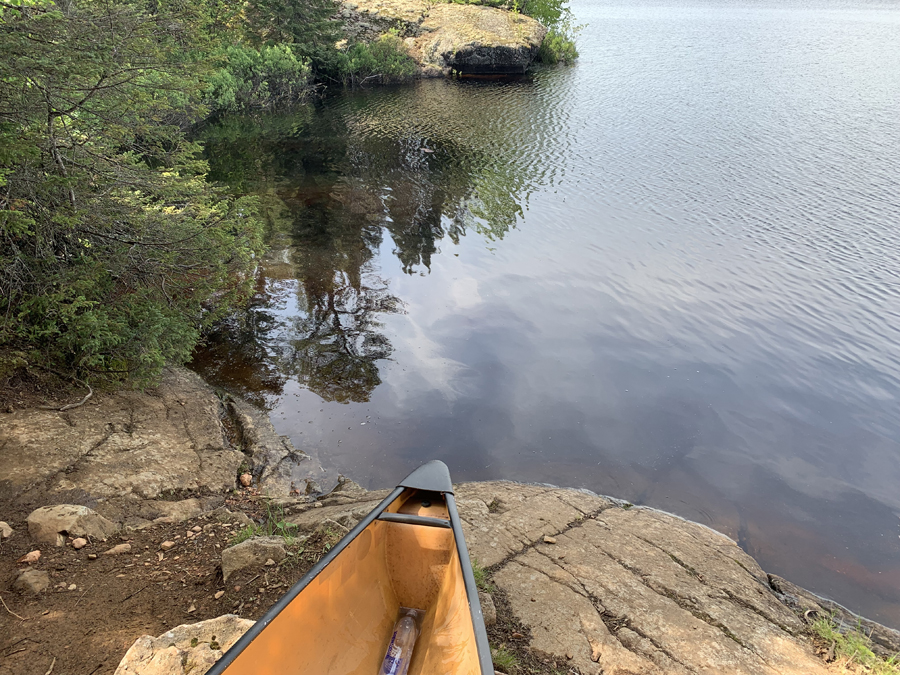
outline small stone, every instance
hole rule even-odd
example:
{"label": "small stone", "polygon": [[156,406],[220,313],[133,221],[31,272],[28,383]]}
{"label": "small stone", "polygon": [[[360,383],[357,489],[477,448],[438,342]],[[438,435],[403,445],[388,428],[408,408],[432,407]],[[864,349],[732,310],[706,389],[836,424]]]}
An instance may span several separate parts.
{"label": "small stone", "polygon": [[67,588],[68,591],[73,591],[77,589],[77,585],[75,584],[70,584]]}
{"label": "small stone", "polygon": [[169,540],[165,541],[160,544],[160,548],[164,551],[166,551],[170,549],[175,546],[175,542],[173,541]]}
{"label": "small stone", "polygon": [[314,505],[314,508],[322,508],[323,506],[320,502],[316,502]]}
{"label": "small stone", "polygon": [[187,613],[192,613],[197,610],[194,604],[191,604],[191,605],[187,611]]}
{"label": "small stone", "polygon": [[571,650],[566,652],[566,657],[568,660],[572,660],[574,658],[574,654]]}
{"label": "small stone", "polygon": [[201,526],[197,525],[192,528],[192,530],[194,533],[198,533],[202,531],[203,528]]}
{"label": "small stone", "polygon": [[95,560],[98,558],[97,554],[96,554],[90,553],[92,554],[88,554],[88,559],[91,560]]}
{"label": "small stone", "polygon": [[186,534],[186,538],[188,538],[189,539],[194,537],[195,535],[195,533],[191,531],[187,531]]}
{"label": "small stone", "polygon": [[547,544],[556,544],[557,542],[556,538],[549,536],[545,535],[543,538],[543,542]]}
{"label": "small stone", "polygon": [[87,545],[88,543],[87,539],[79,537],[80,538],[76,538],[72,541],[72,545],[74,549],[79,550]]}
{"label": "small stone", "polygon": [[131,551],[131,543],[124,543],[115,546],[108,550],[103,552],[103,555],[117,555],[127,553]]}
{"label": "small stone", "polygon": [[239,585],[235,585],[234,588],[235,592],[239,592],[241,590],[241,586]]}
{"label": "small stone", "polygon": [[0,539],[6,540],[12,535],[14,531],[6,522],[0,521]]}
{"label": "small stone", "polygon": [[266,560],[265,565],[266,566],[275,566],[277,563],[272,559],[270,558]]}
{"label": "small stone", "polygon": [[39,560],[41,556],[41,550],[35,550],[28,553],[17,560],[17,563],[33,564]]}
{"label": "small stone", "polygon": [[225,591],[223,590],[219,590],[221,591],[216,592],[214,596],[215,599],[217,600],[223,597],[225,593]]}
{"label": "small stone", "polygon": [[252,477],[250,473],[245,473],[240,475],[240,482],[243,487],[249,487],[252,482]]}
{"label": "small stone", "polygon": [[510,636],[514,639],[520,639],[524,638],[524,634],[517,632],[513,632]]}
{"label": "small stone", "polygon": [[535,597],[531,597],[531,602],[536,602],[536,598]]}
{"label": "small stone", "polygon": [[495,625],[497,621],[497,614],[495,605],[492,596],[488,593],[480,590],[478,593],[483,615],[485,626],[489,627]]}

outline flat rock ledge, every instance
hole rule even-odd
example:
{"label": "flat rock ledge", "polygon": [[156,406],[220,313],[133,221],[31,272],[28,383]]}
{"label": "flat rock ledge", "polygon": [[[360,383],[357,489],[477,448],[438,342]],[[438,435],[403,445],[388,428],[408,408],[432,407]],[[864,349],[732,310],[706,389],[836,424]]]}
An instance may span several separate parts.
{"label": "flat rock ledge", "polygon": [[[836,672],[815,655],[803,617],[806,611],[822,612],[828,603],[776,577],[770,577],[730,539],[707,528],[658,511],[625,505],[578,490],[498,482],[459,484],[456,495],[470,553],[489,574],[494,599],[526,627],[522,637],[535,655],[568,665],[567,672],[582,675],[728,674],[739,675],[816,675]],[[345,480],[341,487],[316,505],[297,504],[302,510],[289,518],[303,530],[312,532],[326,522],[352,528],[387,492],[368,492]],[[173,638],[139,638],[116,673],[137,672],[130,664],[138,654],[144,675],[181,675],[184,662],[204,664],[190,675],[202,675],[212,659],[207,645],[177,646],[179,658],[157,657],[154,650],[173,649]],[[872,623],[881,645],[900,649],[900,633]],[[210,621],[177,629],[187,636]],[[248,621],[234,630],[247,630]],[[203,650],[196,658],[191,649]]]}
{"label": "flat rock ledge", "polygon": [[446,75],[452,72],[475,75],[503,75],[524,73],[534,59],[548,30],[537,21],[519,13],[491,7],[467,4],[432,2],[428,0],[344,0],[342,14],[348,23],[350,36],[371,39],[391,28],[399,28],[411,57],[418,62],[422,76],[431,77]]}
{"label": "flat rock ledge", "polygon": [[4,469],[0,485],[0,497],[24,503],[83,502],[116,518],[122,518],[115,508],[97,506],[98,502],[129,504],[128,513],[139,509],[141,519],[192,517],[193,513],[173,512],[169,501],[147,502],[184,491],[218,496],[236,488],[238,473],[250,472],[254,489],[272,496],[303,495],[320,491],[311,476],[318,471],[308,456],[275,431],[265,412],[240,400],[223,399],[196,374],[182,367],[166,368],[158,385],[144,392],[124,390],[99,394],[83,406],[63,412],[33,408],[0,414],[0,464]]}

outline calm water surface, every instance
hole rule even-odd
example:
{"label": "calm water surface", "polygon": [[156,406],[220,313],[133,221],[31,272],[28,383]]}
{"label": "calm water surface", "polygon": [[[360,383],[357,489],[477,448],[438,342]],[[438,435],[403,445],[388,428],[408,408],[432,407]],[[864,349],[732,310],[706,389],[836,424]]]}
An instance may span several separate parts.
{"label": "calm water surface", "polygon": [[425,459],[442,458],[458,481],[503,478],[576,486],[674,512],[731,535],[766,568],[894,627],[900,627],[900,59],[900,3],[705,3],[576,2],[573,10],[584,28],[577,67],[540,70],[527,80],[511,83],[423,82],[413,86],[344,94],[284,116],[227,119],[206,134],[216,177],[262,196],[274,232],[252,311],[220,330],[194,363],[205,376],[269,406],[276,428],[325,466],[324,484],[341,472],[372,488],[387,487]]}

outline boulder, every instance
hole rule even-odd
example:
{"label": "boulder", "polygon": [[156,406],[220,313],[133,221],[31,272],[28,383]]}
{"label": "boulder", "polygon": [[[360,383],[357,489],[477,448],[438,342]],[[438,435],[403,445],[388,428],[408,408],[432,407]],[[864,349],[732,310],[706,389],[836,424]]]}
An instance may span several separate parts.
{"label": "boulder", "polygon": [[38,508],[27,517],[28,528],[30,536],[38,542],[61,546],[65,544],[65,535],[76,537],[86,537],[98,539],[105,539],[113,534],[118,530],[118,526],[89,508],[83,506],[63,504]]}
{"label": "boulder", "polygon": [[20,591],[28,593],[39,594],[49,587],[50,581],[49,574],[45,571],[33,569],[27,569],[19,573],[13,584],[13,588]]}
{"label": "boulder", "polygon": [[222,565],[223,577],[226,582],[232,573],[238,570],[254,566],[263,566],[269,558],[278,563],[286,557],[284,541],[281,537],[253,537],[226,549],[222,552]]}
{"label": "boulder", "polygon": [[113,675],[202,675],[256,622],[230,614],[197,623],[181,625],[156,638],[146,635],[136,640],[126,653]]}
{"label": "boulder", "polygon": [[391,28],[400,28],[410,55],[419,65],[423,76],[440,76],[456,71],[463,74],[523,74],[533,61],[547,32],[546,28],[533,18],[503,9],[460,3],[435,3],[429,0],[353,0],[344,2],[344,10],[348,15],[348,32],[357,39],[371,39]]}
{"label": "boulder", "polygon": [[547,31],[538,21],[524,15],[490,7],[450,3],[434,5],[421,25],[422,35],[415,39],[412,52],[423,65],[433,67],[443,72],[454,71],[464,74],[523,74],[534,60]]}

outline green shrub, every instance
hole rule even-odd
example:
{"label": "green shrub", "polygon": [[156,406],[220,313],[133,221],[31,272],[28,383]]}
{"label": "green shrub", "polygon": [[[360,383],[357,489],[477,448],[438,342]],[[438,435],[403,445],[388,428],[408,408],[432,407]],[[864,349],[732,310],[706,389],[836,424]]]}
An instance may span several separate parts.
{"label": "green shrub", "polygon": [[141,4],[83,1],[8,11],[0,16],[0,80],[4,83],[0,113],[0,353],[25,355],[22,360],[76,374],[86,380],[106,376],[143,381],[153,378],[168,360],[186,361],[203,328],[247,293],[252,269],[262,245],[256,198],[236,199],[207,183],[199,145],[189,142],[173,119],[182,119],[189,108],[197,109],[198,80],[184,51],[184,23],[175,15],[149,15]]}
{"label": "green shrub", "polygon": [[381,83],[402,81],[410,78],[416,74],[416,64],[407,53],[402,40],[397,33],[392,31],[385,34],[371,43],[356,43],[349,48],[343,68],[344,81],[354,84],[361,84],[371,80]]}
{"label": "green shrub", "polygon": [[311,89],[311,70],[308,60],[296,56],[288,45],[263,46],[259,49],[237,44],[226,49],[224,67],[212,76],[208,92],[208,98],[214,107],[223,110],[232,110],[244,108],[269,108],[279,105],[295,103],[307,96]]}
{"label": "green shrub", "polygon": [[572,63],[577,59],[578,54],[573,37],[554,28],[549,30],[540,47],[538,52],[537,59],[541,62],[547,64]]}

